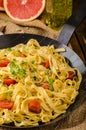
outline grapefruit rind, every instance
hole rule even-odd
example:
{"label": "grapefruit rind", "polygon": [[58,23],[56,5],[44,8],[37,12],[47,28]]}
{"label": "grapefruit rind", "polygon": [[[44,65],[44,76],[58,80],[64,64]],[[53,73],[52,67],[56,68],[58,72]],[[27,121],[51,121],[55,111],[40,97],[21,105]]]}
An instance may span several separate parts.
{"label": "grapefruit rind", "polygon": [[26,19],[14,18],[16,17],[12,16],[7,7],[7,0],[4,0],[4,4],[3,2],[5,11],[9,17],[15,21],[20,22],[26,22],[31,21],[35,19],[40,16],[43,11],[45,7],[45,1],[47,0],[43,0],[42,5],[42,6],[36,15]]}
{"label": "grapefruit rind", "polygon": [[0,7],[0,11],[5,11],[3,7]]}

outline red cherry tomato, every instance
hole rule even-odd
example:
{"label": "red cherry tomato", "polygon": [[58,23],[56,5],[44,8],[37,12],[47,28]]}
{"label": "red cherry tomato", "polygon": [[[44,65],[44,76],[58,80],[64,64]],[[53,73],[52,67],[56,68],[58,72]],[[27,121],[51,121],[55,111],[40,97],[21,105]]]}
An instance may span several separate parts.
{"label": "red cherry tomato", "polygon": [[73,79],[75,75],[73,71],[68,71],[68,75],[67,79],[69,79],[73,80]]}
{"label": "red cherry tomato", "polygon": [[9,86],[9,85],[14,84],[17,82],[13,79],[8,78],[6,79],[5,79],[3,83]]}
{"label": "red cherry tomato", "polygon": [[0,100],[0,108],[7,109],[12,109],[14,104],[14,102],[6,100]]}
{"label": "red cherry tomato", "polygon": [[48,69],[50,67],[49,60],[46,61],[44,66]]}
{"label": "red cherry tomato", "polygon": [[6,67],[10,62],[10,60],[8,59],[0,59],[0,67]]}
{"label": "red cherry tomato", "polygon": [[29,111],[36,113],[40,113],[41,112],[41,108],[40,103],[38,100],[34,100],[30,101],[30,102],[28,107]]}

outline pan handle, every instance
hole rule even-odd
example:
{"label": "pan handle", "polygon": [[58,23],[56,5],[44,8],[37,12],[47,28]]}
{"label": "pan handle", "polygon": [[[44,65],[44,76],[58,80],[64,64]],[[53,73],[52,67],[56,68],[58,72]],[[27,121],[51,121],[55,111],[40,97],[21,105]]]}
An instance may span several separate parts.
{"label": "pan handle", "polygon": [[56,39],[59,43],[63,44],[68,45],[69,42],[72,35],[77,28],[84,19],[85,19],[86,15],[86,0],[81,0],[81,2],[78,7],[70,17],[64,25],[57,39]]}

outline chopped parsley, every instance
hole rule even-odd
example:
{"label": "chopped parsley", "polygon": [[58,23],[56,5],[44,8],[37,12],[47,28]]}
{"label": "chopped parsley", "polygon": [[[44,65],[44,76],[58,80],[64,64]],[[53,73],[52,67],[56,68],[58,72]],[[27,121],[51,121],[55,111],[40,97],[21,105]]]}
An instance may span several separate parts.
{"label": "chopped parsley", "polygon": [[15,63],[15,60],[13,60],[12,62],[11,60],[10,67],[10,71],[12,75],[13,73],[14,77],[14,78],[25,77],[26,75],[26,70],[24,69],[20,66]]}
{"label": "chopped parsley", "polygon": [[33,77],[35,81],[36,79],[37,81],[37,77],[36,76]]}
{"label": "chopped parsley", "polygon": [[49,85],[53,85],[53,80],[51,79],[48,80]]}
{"label": "chopped parsley", "polygon": [[12,48],[6,48],[7,51],[12,51]]}
{"label": "chopped parsley", "polygon": [[11,91],[7,91],[5,94],[9,95],[13,93],[13,91],[9,90]]}
{"label": "chopped parsley", "polygon": [[34,64],[36,62],[34,60],[30,63]]}
{"label": "chopped parsley", "polygon": [[49,79],[48,82],[50,86],[49,90],[53,91],[54,90],[53,86],[53,82],[55,82],[51,79]]}
{"label": "chopped parsley", "polygon": [[23,65],[27,65],[27,62],[23,60],[22,60],[21,64]]}

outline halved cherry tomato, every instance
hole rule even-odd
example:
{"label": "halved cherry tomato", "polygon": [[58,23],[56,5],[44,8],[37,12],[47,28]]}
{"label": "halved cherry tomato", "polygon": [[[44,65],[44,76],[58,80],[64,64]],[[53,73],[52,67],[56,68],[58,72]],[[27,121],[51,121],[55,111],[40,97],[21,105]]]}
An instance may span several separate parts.
{"label": "halved cherry tomato", "polygon": [[24,58],[25,56],[26,58],[26,55],[22,53],[20,53],[20,57]]}
{"label": "halved cherry tomato", "polygon": [[9,85],[17,83],[16,82],[14,79],[8,78],[6,79],[5,79],[3,83],[9,86]]}
{"label": "halved cherry tomato", "polygon": [[0,59],[0,67],[6,67],[10,62],[10,60],[8,59]]}
{"label": "halved cherry tomato", "polygon": [[0,100],[0,108],[7,109],[12,109],[14,104],[14,102],[6,100]]}
{"label": "halved cherry tomato", "polygon": [[46,61],[44,66],[48,69],[50,66],[49,60]]}
{"label": "halved cherry tomato", "polygon": [[73,71],[68,71],[68,75],[67,79],[69,79],[73,80],[73,79],[75,75]]}
{"label": "halved cherry tomato", "polygon": [[49,89],[51,87],[49,86],[50,85],[44,84],[41,86],[45,89]]}
{"label": "halved cherry tomato", "polygon": [[31,101],[30,102],[28,106],[29,111],[36,113],[40,113],[41,112],[41,108],[40,103],[38,100],[35,99]]}

